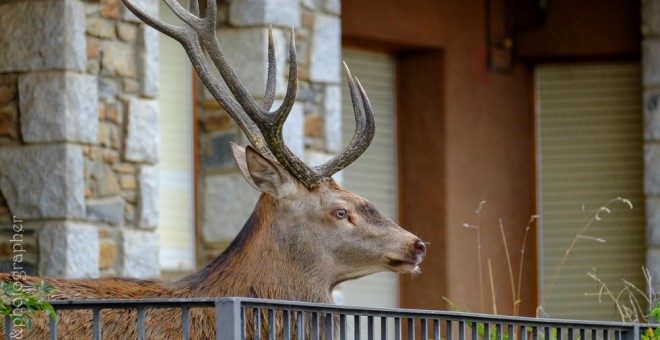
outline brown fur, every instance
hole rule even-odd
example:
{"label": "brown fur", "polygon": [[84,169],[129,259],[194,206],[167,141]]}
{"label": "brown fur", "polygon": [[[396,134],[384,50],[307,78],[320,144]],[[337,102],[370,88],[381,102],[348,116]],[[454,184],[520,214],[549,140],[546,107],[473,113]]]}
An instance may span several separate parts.
{"label": "brown fur", "polygon": [[[248,221],[226,251],[200,271],[178,281],[141,280],[116,278],[67,280],[45,278],[48,284],[56,288],[52,300],[126,299],[184,297],[216,297],[237,296],[315,302],[332,303],[331,290],[341,282],[384,270],[403,272],[415,271],[423,256],[415,255],[414,246],[419,239],[380,214],[367,200],[343,190],[332,180],[324,181],[319,188],[309,191],[277,164],[268,161],[258,155],[248,155],[250,176],[263,193]],[[147,339],[180,339],[182,329],[180,311],[172,309],[158,309],[145,311]],[[102,312],[103,337],[109,339],[136,339],[136,312],[125,310],[107,310]],[[58,314],[58,334],[61,339],[87,339],[92,337],[92,311],[65,311]],[[215,318],[212,309],[191,309],[191,330],[193,339],[213,339],[215,331]],[[41,315],[34,320],[34,327],[27,339],[47,339],[49,319]],[[337,208],[350,211],[350,218],[340,219],[333,215]],[[29,277],[19,280],[26,286],[39,283],[43,278]],[[9,275],[1,274],[0,280],[13,281]],[[393,260],[406,262],[393,265]],[[0,337],[5,337],[3,328]]]}

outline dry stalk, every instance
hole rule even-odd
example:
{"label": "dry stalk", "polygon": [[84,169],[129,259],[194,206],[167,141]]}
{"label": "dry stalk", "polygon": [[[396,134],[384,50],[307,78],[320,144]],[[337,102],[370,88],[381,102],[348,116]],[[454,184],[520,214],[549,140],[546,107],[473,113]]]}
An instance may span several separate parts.
{"label": "dry stalk", "polygon": [[611,212],[609,205],[615,202],[621,202],[627,205],[631,210],[633,207],[631,201],[624,198],[618,197],[611,200],[585,217],[581,225],[566,251],[553,271],[550,284],[544,289],[541,305],[545,305],[552,292],[562,270],[570,254],[577,242],[581,239],[594,240],[601,243],[603,240],[585,235],[585,233],[592,224],[602,219],[601,214],[604,213],[610,214]]}
{"label": "dry stalk", "polygon": [[[640,294],[647,303],[648,296],[642,292],[642,290],[626,280],[622,280],[624,287],[616,294],[610,290],[606,282],[597,276],[595,267],[592,270],[586,274],[600,285],[598,293],[586,293],[587,296],[598,296],[599,302],[602,302],[602,296],[609,298],[614,303],[620,318],[622,322],[639,322],[644,319],[645,312],[640,303],[638,298],[635,293]],[[628,304],[625,303],[627,299]]]}
{"label": "dry stalk", "polygon": [[463,227],[475,229],[477,236],[477,244],[478,272],[479,278],[480,298],[481,310],[484,311],[484,300],[483,277],[482,260],[481,249],[482,247],[480,233],[480,224],[481,212],[486,201],[481,201],[478,207],[475,212],[477,217],[477,224],[475,225],[464,223]]}
{"label": "dry stalk", "polygon": [[515,316],[519,315],[520,306],[521,300],[521,293],[522,283],[523,269],[525,256],[526,245],[529,232],[532,223],[538,219],[538,215],[532,215],[526,227],[521,248],[520,260],[518,276],[517,288],[517,292],[514,303],[514,314]]}
{"label": "dry stalk", "polygon": [[492,265],[491,260],[492,259],[488,258],[488,263],[489,275],[491,291],[493,308],[493,314],[495,315],[499,314],[497,312],[496,293],[493,276]]}
{"label": "dry stalk", "polygon": [[516,308],[516,290],[515,292],[516,287],[514,284],[514,279],[513,275],[512,262],[510,256],[507,242],[502,221],[500,218],[499,225],[501,233],[502,241],[504,246],[507,263],[509,275],[510,283],[512,298],[512,306],[514,310],[514,315],[518,315]]}

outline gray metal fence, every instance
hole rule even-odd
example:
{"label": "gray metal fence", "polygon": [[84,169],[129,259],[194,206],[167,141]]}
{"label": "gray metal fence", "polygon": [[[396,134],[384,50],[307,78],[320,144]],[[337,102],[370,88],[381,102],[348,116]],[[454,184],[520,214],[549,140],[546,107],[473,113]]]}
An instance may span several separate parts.
{"label": "gray metal fence", "polygon": [[[51,303],[57,311],[86,309],[93,311],[93,339],[101,339],[103,323],[100,311],[110,309],[127,309],[136,311],[138,339],[145,339],[145,310],[167,308],[180,310],[183,322],[181,333],[182,339],[190,339],[190,310],[197,308],[214,308],[217,326],[216,339],[226,340],[234,339],[394,339],[475,340],[479,339],[498,340],[528,339],[539,340],[575,340],[598,339],[609,340],[640,339],[640,330],[645,331],[650,325],[609,322],[602,322],[515,317],[427,310],[368,308],[247,298],[220,298],[216,299],[162,299],[58,301]],[[50,339],[57,339],[57,325],[52,318],[50,324]],[[10,339],[11,320],[6,316],[5,321],[6,339]]]}

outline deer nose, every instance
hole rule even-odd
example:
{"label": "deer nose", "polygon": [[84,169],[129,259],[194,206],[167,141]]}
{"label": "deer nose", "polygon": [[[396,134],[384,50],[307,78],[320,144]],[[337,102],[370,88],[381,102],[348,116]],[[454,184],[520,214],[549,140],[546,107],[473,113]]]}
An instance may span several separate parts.
{"label": "deer nose", "polygon": [[417,240],[414,245],[414,251],[416,256],[419,257],[424,257],[426,253],[426,247],[425,243],[420,240]]}

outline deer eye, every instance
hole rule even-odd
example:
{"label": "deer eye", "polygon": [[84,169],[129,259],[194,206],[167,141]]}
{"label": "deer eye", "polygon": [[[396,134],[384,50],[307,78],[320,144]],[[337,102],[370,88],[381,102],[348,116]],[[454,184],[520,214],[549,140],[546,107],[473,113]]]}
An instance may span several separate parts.
{"label": "deer eye", "polygon": [[334,212],[334,216],[338,219],[345,219],[348,217],[348,213],[347,210],[343,209],[336,209]]}

